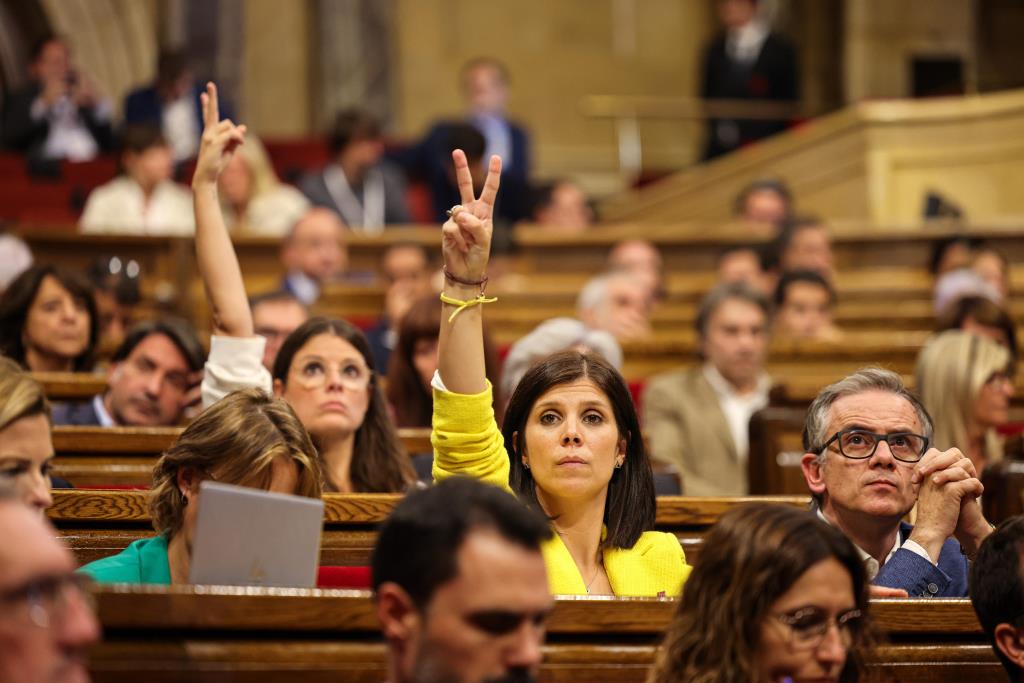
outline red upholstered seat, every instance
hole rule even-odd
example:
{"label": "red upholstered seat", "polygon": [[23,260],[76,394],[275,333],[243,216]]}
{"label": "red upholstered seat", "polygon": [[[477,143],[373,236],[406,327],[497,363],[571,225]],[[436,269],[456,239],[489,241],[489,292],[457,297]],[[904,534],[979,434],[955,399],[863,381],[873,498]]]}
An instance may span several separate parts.
{"label": "red upholstered seat", "polygon": [[372,585],[370,568],[365,566],[320,566],[318,570],[317,587],[326,588],[370,589]]}

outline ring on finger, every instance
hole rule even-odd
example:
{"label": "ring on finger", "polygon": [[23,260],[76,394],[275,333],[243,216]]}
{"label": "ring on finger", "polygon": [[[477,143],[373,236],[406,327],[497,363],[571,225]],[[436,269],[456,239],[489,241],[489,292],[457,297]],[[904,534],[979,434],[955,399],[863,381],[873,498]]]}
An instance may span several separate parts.
{"label": "ring on finger", "polygon": [[461,205],[454,205],[452,208],[446,211],[447,216],[454,218],[458,213],[465,208]]}

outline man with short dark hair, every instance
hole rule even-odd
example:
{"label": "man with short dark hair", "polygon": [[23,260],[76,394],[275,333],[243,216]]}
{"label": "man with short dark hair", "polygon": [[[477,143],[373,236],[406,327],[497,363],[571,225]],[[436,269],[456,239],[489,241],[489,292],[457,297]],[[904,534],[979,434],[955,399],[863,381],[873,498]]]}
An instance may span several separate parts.
{"label": "man with short dark hair", "polygon": [[749,446],[748,427],[752,414],[767,405],[771,381],[764,369],[770,330],[770,306],[765,296],[741,282],[717,286],[701,302],[696,322],[702,364],[657,375],[649,380],[643,396],[644,429],[652,457],[661,464],[675,468],[681,477],[685,495],[712,496],[732,496],[748,494],[747,461]]}
{"label": "man with short dark hair", "polygon": [[86,649],[100,638],[100,628],[90,606],[82,578],[74,573],[76,563],[71,553],[57,540],[58,532],[36,511],[23,504],[6,485],[0,484],[0,585],[0,679],[6,683],[56,683],[87,682]]}
{"label": "man with short dark hair", "polygon": [[282,291],[276,291],[250,297],[249,303],[252,314],[255,334],[267,339],[263,359],[263,366],[272,373],[275,359],[286,338],[309,318],[309,312],[306,306],[293,295]]}
{"label": "man with short dark hair", "polygon": [[824,341],[835,341],[842,335],[833,323],[833,311],[836,301],[835,291],[827,280],[817,272],[809,270],[798,270],[784,272],[780,278],[774,294],[775,314],[775,336],[785,339]]}
{"label": "man with short dark hair", "polygon": [[412,492],[397,507],[381,529],[371,562],[377,613],[388,648],[388,683],[468,683],[533,681],[541,662],[545,619],[552,606],[541,545],[551,534],[547,521],[502,490],[469,478],[453,477],[431,488]]}
{"label": "man with short dark hair", "polygon": [[392,245],[385,252],[381,260],[380,272],[386,288],[383,314],[374,327],[367,331],[366,335],[373,355],[375,368],[382,376],[387,374],[390,355],[397,342],[399,323],[415,302],[431,294],[431,255],[425,246],[419,243],[404,242]]}
{"label": "man with short dark hair", "polygon": [[781,271],[802,270],[810,270],[818,273],[830,282],[835,277],[834,260],[828,228],[821,220],[813,217],[799,217],[784,222],[777,244],[778,267]]}
{"label": "man with short dark hair", "polygon": [[329,139],[329,146],[334,159],[321,171],[307,175],[299,182],[299,188],[315,206],[325,207],[337,213],[344,223],[356,232],[379,233],[387,224],[403,224],[411,221],[406,201],[406,184],[401,171],[384,158],[384,143],[380,123],[370,113],[361,109],[352,108],[338,112]]}
{"label": "man with short dark hair", "polygon": [[782,223],[788,219],[792,212],[793,200],[790,190],[783,181],[774,179],[760,179],[750,183],[743,188],[734,201],[733,214],[735,218],[747,224],[751,233],[761,236],[776,236]]}
{"label": "man with short dark hair", "polygon": [[[933,429],[931,419],[919,400],[905,388],[899,374],[879,368],[865,368],[823,389],[808,409],[803,438],[805,452],[801,462],[805,479],[818,505],[818,515],[848,536],[864,558],[867,575],[875,585],[904,590],[912,597],[966,597],[967,591],[968,557],[974,555],[991,530],[979,503],[982,487],[972,462],[955,448],[942,452],[929,447]],[[916,505],[917,512],[914,526],[901,520]]]}
{"label": "man with short dark hair", "polygon": [[969,595],[980,623],[1012,682],[1024,681],[1024,571],[1024,516],[1016,516],[1006,520],[983,542],[970,571]]}
{"label": "man with short dark hair", "polygon": [[200,381],[205,357],[202,347],[194,331],[188,323],[171,319],[141,323],[130,330],[121,346],[112,357],[107,379],[108,389],[88,402],[56,405],[53,410],[53,424],[58,425],[100,426],[107,427],[124,426],[145,427],[177,425],[189,404],[199,398],[194,392]]}

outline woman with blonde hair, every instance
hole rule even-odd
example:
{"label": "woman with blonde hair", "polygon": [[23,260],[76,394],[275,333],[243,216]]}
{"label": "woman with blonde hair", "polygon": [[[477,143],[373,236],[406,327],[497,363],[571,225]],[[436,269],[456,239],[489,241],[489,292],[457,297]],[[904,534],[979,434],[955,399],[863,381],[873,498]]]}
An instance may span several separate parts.
{"label": "woman with blonde hair", "polygon": [[996,429],[1008,422],[1010,399],[1014,392],[1013,380],[1014,372],[1012,355],[1008,349],[994,341],[969,332],[950,330],[936,335],[922,350],[918,358],[916,372],[916,389],[935,426],[933,444],[941,450],[958,447],[972,462],[980,473],[986,465],[1001,460],[1003,445]]}
{"label": "woman with blonde hair", "polygon": [[154,468],[148,507],[157,536],[133,542],[120,554],[93,562],[80,569],[101,583],[179,584],[188,582],[191,548],[199,500],[200,483],[205,480],[313,498],[321,497],[323,476],[319,459],[308,434],[288,404],[257,389],[249,389],[231,394],[201,414],[160,458]]}
{"label": "woman with blonde hair", "polygon": [[232,233],[273,237],[284,237],[296,221],[303,216],[310,206],[309,202],[299,190],[280,181],[277,177],[265,148],[256,137],[248,135],[244,146],[231,159],[219,177],[221,207],[225,222]]}
{"label": "woman with blonde hair", "polygon": [[648,679],[648,683],[776,683],[814,680],[856,682],[867,645],[868,584],[858,551],[843,534],[806,510],[773,505],[754,505],[731,509],[708,533],[699,563],[691,574]]}
{"label": "woman with blonde hair", "polygon": [[41,511],[52,505],[50,471],[54,452],[51,436],[50,408],[40,384],[9,358],[0,357],[0,396],[4,397],[0,407],[0,481],[10,482],[21,499],[29,505]]}

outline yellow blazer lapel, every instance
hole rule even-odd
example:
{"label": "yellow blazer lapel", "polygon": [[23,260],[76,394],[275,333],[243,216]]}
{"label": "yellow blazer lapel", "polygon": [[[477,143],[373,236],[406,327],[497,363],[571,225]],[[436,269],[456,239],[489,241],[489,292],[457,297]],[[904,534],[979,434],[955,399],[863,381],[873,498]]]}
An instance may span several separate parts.
{"label": "yellow blazer lapel", "polygon": [[570,553],[559,535],[555,532],[552,537],[543,543],[542,552],[547,570],[549,587],[552,594],[559,595],[585,595],[587,591],[582,577]]}
{"label": "yellow blazer lapel", "polygon": [[604,552],[605,569],[615,596],[672,597],[678,596],[691,568],[682,563],[682,553],[677,539],[673,535],[657,532],[645,532],[631,549],[609,549]]}

